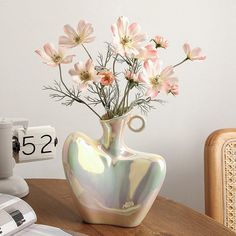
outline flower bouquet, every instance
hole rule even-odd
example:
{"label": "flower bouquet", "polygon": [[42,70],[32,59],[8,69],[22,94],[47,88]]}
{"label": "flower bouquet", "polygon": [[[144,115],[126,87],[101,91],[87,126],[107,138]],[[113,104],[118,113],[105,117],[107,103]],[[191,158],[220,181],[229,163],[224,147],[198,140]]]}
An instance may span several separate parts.
{"label": "flower bouquet", "polygon": [[[123,136],[124,129],[127,123],[131,130],[138,132],[144,128],[145,120],[140,116],[131,116],[131,110],[138,106],[145,114],[151,109],[154,102],[161,102],[157,95],[162,92],[176,96],[179,92],[178,82],[174,74],[174,68],[189,60],[193,61],[206,59],[201,54],[201,48],[191,49],[187,42],[183,47],[186,56],[177,64],[164,67],[159,55],[159,50],[168,48],[168,42],[164,37],[156,36],[146,41],[146,34],[141,32],[140,26],[136,23],[130,23],[126,17],[119,17],[116,23],[111,26],[113,41],[106,44],[106,54],[99,53],[95,60],[86,45],[94,40],[92,24],[83,21],[79,22],[77,29],[73,29],[69,24],[64,26],[65,35],[60,37],[58,51],[53,45],[48,43],[44,45],[43,50],[35,50],[47,65],[59,68],[59,78],[53,86],[46,86],[45,89],[53,92],[50,96],[58,100],[63,100],[64,105],[71,105],[75,102],[85,105],[99,118],[103,131],[103,136],[98,140],[94,140],[82,133],[76,132],[68,136],[63,147],[63,163],[66,176],[74,195],[75,202],[78,208],[80,215],[86,222],[100,224],[109,224],[128,227],[133,227],[140,224],[151,207],[163,183],[166,172],[165,159],[159,155],[136,151],[124,145]],[[85,62],[79,61],[68,72],[72,77],[74,85],[69,88],[63,77],[62,64],[70,64],[75,56],[66,54],[67,49],[80,46],[87,53],[88,58]],[[138,118],[142,121],[142,125],[139,129],[135,129],[131,126],[131,122],[134,118]],[[104,115],[99,115],[95,109],[96,105],[102,105],[104,109]]]}
{"label": "flower bouquet", "polygon": [[[44,45],[43,50],[35,50],[42,58],[44,63],[50,66],[59,68],[59,81],[55,81],[54,86],[45,86],[44,89],[54,92],[49,96],[58,100],[64,100],[63,104],[67,105],[71,105],[75,102],[85,105],[101,119],[110,119],[123,115],[134,108],[139,107],[145,113],[154,107],[152,102],[162,102],[157,97],[161,91],[176,96],[179,92],[178,81],[174,74],[174,68],[189,60],[204,60],[206,57],[201,55],[201,49],[197,48],[191,49],[187,42],[183,46],[185,57],[180,63],[163,67],[163,63],[160,58],[158,50],[168,48],[168,42],[163,36],[156,36],[146,41],[147,37],[146,34],[141,32],[140,26],[136,23],[130,23],[126,17],[119,17],[116,23],[111,26],[113,38],[113,42],[106,44],[106,51],[105,55],[99,53],[95,60],[85,45],[92,42],[95,38],[93,35],[93,28],[91,24],[81,20],[76,29],[72,28],[69,24],[64,26],[65,36],[59,37],[59,46],[57,50],[52,44],[48,43]],[[87,53],[88,58],[85,62],[81,61],[75,63],[73,68],[68,71],[74,82],[74,86],[70,88],[66,85],[62,71],[62,64],[68,64],[72,62],[75,55],[67,55],[67,50],[74,47],[80,47]],[[105,111],[105,115],[101,116],[95,111],[94,107],[100,104],[103,106]],[[121,64],[121,71],[117,71],[117,64]],[[126,85],[122,90],[122,86],[124,80],[126,81]]]}

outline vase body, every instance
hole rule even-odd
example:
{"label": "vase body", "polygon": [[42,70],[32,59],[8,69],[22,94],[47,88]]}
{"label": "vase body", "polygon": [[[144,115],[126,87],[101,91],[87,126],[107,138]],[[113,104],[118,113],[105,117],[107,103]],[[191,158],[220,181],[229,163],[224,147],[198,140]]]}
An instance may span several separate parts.
{"label": "vase body", "polygon": [[79,132],[74,133],[69,135],[65,142],[63,149],[63,165],[67,179],[71,187],[78,210],[83,220],[89,223],[100,224],[108,224],[129,227],[133,227],[140,224],[150,209],[161,187],[165,177],[166,167],[164,159],[160,155],[139,152],[129,148],[124,144],[123,137],[124,129],[131,116],[130,113],[126,115],[108,120],[100,121],[103,129],[103,134],[102,138],[98,140],[94,140]]}

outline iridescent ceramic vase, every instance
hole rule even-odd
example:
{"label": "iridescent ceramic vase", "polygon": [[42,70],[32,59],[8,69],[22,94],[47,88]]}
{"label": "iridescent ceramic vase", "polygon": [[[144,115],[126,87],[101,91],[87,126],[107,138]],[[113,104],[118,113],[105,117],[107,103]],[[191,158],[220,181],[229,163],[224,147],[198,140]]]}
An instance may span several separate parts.
{"label": "iridescent ceramic vase", "polygon": [[[89,223],[100,224],[107,224],[128,227],[133,227],[140,224],[150,209],[163,183],[166,172],[166,167],[165,160],[159,155],[136,151],[126,146],[123,139],[124,130],[127,123],[131,130],[138,132],[144,128],[145,124],[144,119],[139,116],[133,116],[130,113],[113,119],[100,121],[103,129],[103,134],[102,138],[98,140],[94,140],[82,133],[78,132],[69,135],[65,142],[63,150],[63,163],[66,176],[72,190],[79,213],[83,220]],[[142,120],[142,126],[138,129],[134,129],[131,125],[131,121],[136,118]]]}

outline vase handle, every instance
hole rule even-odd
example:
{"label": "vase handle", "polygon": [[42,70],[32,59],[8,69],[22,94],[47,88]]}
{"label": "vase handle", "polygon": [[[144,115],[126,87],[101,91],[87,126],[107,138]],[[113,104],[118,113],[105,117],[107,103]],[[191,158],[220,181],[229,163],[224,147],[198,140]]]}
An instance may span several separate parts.
{"label": "vase handle", "polygon": [[[127,124],[128,124],[129,129],[133,131],[134,132],[140,132],[145,128],[145,124],[146,124],[145,120],[142,116],[136,115],[132,116],[131,116]],[[138,119],[141,120],[142,123],[140,127],[136,129],[132,127],[132,126],[131,124],[134,119]]]}

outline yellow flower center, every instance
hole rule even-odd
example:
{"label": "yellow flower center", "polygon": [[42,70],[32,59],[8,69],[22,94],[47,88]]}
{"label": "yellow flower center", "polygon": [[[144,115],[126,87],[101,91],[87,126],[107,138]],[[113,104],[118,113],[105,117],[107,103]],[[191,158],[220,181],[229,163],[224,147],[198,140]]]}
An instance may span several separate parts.
{"label": "yellow flower center", "polygon": [[154,86],[154,88],[158,87],[159,83],[157,75],[156,77],[150,78],[150,82],[153,88]]}
{"label": "yellow flower center", "polygon": [[77,35],[74,39],[75,43],[78,45],[82,43],[84,39],[81,35]]}
{"label": "yellow flower center", "polygon": [[187,58],[190,60],[192,60],[192,56],[190,51],[187,55]]}
{"label": "yellow flower center", "polygon": [[62,59],[63,58],[59,55],[55,54],[56,55],[53,55],[52,59],[54,63],[60,63],[60,62]]}
{"label": "yellow flower center", "polygon": [[80,73],[80,78],[83,82],[87,82],[87,81],[91,80],[91,76],[89,72],[88,71],[84,71]]}
{"label": "yellow flower center", "polygon": [[132,40],[129,36],[125,36],[121,39],[120,43],[125,47],[130,47],[132,42]]}

